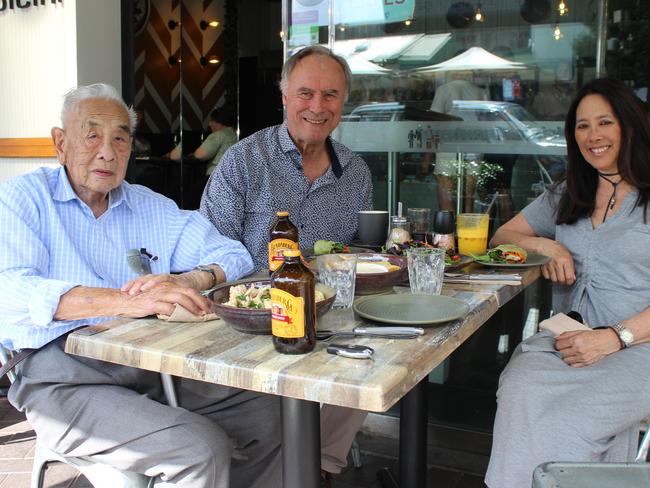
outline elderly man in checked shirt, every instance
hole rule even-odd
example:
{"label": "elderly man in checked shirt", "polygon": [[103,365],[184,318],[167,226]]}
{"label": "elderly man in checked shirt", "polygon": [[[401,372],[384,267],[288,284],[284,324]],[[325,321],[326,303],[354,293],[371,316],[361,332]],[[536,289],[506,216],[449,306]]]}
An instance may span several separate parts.
{"label": "elderly man in checked shirt", "polygon": [[[159,375],[141,370],[64,354],[65,335],[75,328],[117,317],[136,317],[171,313],[176,303],[196,314],[207,312],[211,304],[199,293],[221,281],[236,279],[254,269],[250,255],[241,244],[221,235],[200,213],[180,210],[172,201],[141,186],[123,182],[137,117],[111,86],[100,84],[76,88],[65,96],[62,114],[63,127],[51,130],[61,168],[43,168],[0,185],[0,340],[7,349],[39,349],[16,366],[17,379],[9,389],[9,401],[25,413],[42,443],[64,456],[81,456],[155,478],[155,487],[277,487],[281,485],[279,407],[276,398],[234,389],[183,380],[177,386],[181,409],[163,405]],[[130,249],[143,249],[157,257],[151,264],[153,274],[140,276],[130,269],[126,259]]]}
{"label": "elderly man in checked shirt", "polygon": [[[257,270],[268,267],[268,246],[269,230],[277,210],[289,211],[291,221],[298,227],[301,248],[313,247],[315,240],[324,239],[348,243],[352,241],[357,229],[357,211],[372,208],[372,187],[370,170],[362,158],[329,136],[340,121],[345,99],[351,85],[351,73],[345,60],[322,46],[310,46],[293,55],[284,65],[280,85],[288,119],[283,124],[262,130],[230,147],[213,173],[204,191],[200,209],[223,235],[242,241],[251,254]],[[354,436],[366,414],[357,410],[337,408],[325,405],[321,412],[321,437],[322,469],[328,473],[339,473],[346,464],[347,453]]]}

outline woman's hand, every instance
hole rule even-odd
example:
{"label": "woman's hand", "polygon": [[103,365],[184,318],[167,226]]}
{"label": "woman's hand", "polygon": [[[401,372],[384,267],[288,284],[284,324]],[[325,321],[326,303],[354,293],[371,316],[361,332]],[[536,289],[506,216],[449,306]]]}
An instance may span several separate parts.
{"label": "woman's hand", "polygon": [[573,367],[581,367],[588,366],[595,363],[608,355],[620,350],[620,342],[616,332],[608,328],[607,329],[587,330],[566,332],[557,336],[555,346],[560,353],[565,363]]}
{"label": "woman's hand", "polygon": [[568,285],[574,284],[576,280],[575,265],[572,257],[568,250],[560,244],[547,238],[542,254],[549,256],[551,259],[549,262],[542,266],[541,270],[544,277],[556,283]]}

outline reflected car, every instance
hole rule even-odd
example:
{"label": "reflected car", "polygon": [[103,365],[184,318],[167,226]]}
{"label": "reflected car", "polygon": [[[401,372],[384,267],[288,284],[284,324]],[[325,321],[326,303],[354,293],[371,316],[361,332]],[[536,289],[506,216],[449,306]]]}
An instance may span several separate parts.
{"label": "reflected car", "polygon": [[[355,107],[350,113],[341,119],[346,122],[395,121],[446,121],[495,122],[494,126],[488,126],[487,130],[470,128],[454,132],[454,136],[469,142],[529,142],[546,149],[555,148],[554,152],[565,153],[566,145],[561,127],[551,127],[539,121],[521,105],[503,101],[459,101],[453,101],[452,110],[448,115],[428,110],[429,102],[408,103],[392,102],[372,103]],[[533,148],[530,154],[490,154],[485,156],[485,162],[500,166],[495,181],[486,183],[486,192],[512,192],[512,199],[516,209],[520,209],[547,186],[563,177],[566,169],[566,156],[536,154]],[[425,167],[422,163],[425,153],[399,153],[398,176],[400,180],[406,178],[426,178]],[[374,173],[384,173],[386,166],[386,155],[379,153],[362,153]]]}

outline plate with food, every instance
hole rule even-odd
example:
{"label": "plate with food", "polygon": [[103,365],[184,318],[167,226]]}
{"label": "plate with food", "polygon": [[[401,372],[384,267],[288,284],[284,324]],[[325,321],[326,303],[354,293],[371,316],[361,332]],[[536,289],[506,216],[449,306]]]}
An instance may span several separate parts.
{"label": "plate with food", "polygon": [[[355,295],[366,295],[392,292],[393,286],[398,285],[408,278],[408,271],[405,257],[394,255],[368,252],[356,254],[357,259],[355,283]],[[313,256],[307,259],[307,264],[314,273],[318,274],[318,269],[317,256]]]}
{"label": "plate with food", "polygon": [[376,297],[365,297],[355,300],[353,308],[361,317],[375,321],[394,324],[409,325],[433,325],[450,321],[463,317],[469,312],[469,305],[463,301],[456,298],[440,295],[426,295],[405,293]]}
{"label": "plate with food", "polygon": [[370,253],[357,254],[357,262],[355,284],[355,295],[366,295],[384,293],[388,293],[392,291],[393,286],[400,284],[404,279],[408,278],[408,272],[406,260],[404,257],[386,254]]}
{"label": "plate with food", "polygon": [[356,253],[373,252],[366,248],[349,245],[340,242],[325,240],[316,240],[313,248],[304,249],[302,253],[303,255],[308,257],[328,254],[343,253]]}
{"label": "plate with food", "polygon": [[[270,287],[270,279],[250,278],[222,284],[216,287],[211,296],[213,303],[212,311],[237,331],[254,334],[271,334]],[[331,308],[336,294],[334,289],[321,283],[316,283],[316,316],[322,316]]]}
{"label": "plate with food", "polygon": [[445,271],[457,269],[465,266],[473,262],[473,258],[469,256],[464,256],[457,253],[453,251],[447,251],[445,258]]}
{"label": "plate with food", "polygon": [[543,265],[550,261],[550,257],[544,255],[533,253],[529,253],[524,249],[518,246],[511,244],[503,244],[487,250],[486,254],[480,255],[471,255],[474,261],[485,266],[508,268],[517,268]]}
{"label": "plate with food", "polygon": [[[473,262],[473,258],[468,256],[463,256],[452,250],[447,250],[445,258],[445,270],[451,270],[463,267]],[[395,245],[388,250],[387,253],[405,257],[407,252],[409,249],[418,248],[435,247],[426,241],[411,240],[398,245]]]}

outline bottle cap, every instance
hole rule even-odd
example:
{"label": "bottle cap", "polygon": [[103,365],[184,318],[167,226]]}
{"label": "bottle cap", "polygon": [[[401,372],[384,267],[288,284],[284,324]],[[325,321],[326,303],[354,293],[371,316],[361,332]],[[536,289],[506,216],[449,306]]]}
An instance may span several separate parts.
{"label": "bottle cap", "polygon": [[300,257],[301,255],[301,251],[299,250],[287,250],[282,254],[286,257]]}
{"label": "bottle cap", "polygon": [[280,211],[276,212],[276,215],[280,217],[285,217],[289,215],[289,212],[287,211]]}

